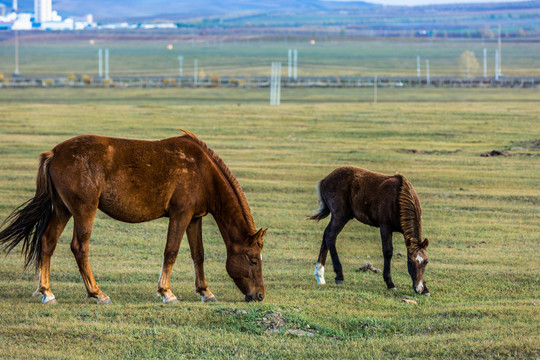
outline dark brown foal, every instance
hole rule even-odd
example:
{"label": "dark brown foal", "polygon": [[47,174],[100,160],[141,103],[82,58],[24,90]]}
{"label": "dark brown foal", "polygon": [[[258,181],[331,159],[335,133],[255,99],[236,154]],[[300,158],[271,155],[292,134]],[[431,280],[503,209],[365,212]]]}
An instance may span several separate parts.
{"label": "dark brown foal", "polygon": [[421,209],[418,197],[411,184],[401,175],[387,175],[351,166],[336,169],[318,183],[317,187],[320,207],[309,219],[318,221],[331,214],[330,222],[325,229],[318,259],[315,269],[315,276],[319,284],[325,284],[324,275],[324,268],[329,251],[336,276],[335,282],[339,284],[344,281],[343,272],[336,248],[336,241],[337,237],[349,220],[354,218],[365,224],[380,228],[384,263],[383,277],[388,289],[395,289],[391,274],[391,259],[393,254],[392,233],[397,232],[403,233],[407,249],[408,271],[412,279],[414,292],[430,295],[422,275],[428,260],[427,253],[428,239],[422,240]]}

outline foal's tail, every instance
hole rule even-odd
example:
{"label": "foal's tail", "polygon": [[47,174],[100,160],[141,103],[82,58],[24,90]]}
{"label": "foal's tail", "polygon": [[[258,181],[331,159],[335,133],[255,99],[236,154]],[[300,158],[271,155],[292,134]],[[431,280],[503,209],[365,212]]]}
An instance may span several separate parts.
{"label": "foal's tail", "polygon": [[321,188],[320,190],[322,179],[316,186],[319,203],[319,209],[316,210],[313,214],[306,218],[309,220],[314,220],[319,221],[327,217],[330,213],[330,211],[327,205],[321,195]]}
{"label": "foal's tail", "polygon": [[53,209],[52,204],[52,198],[53,186],[48,171],[48,167],[53,155],[51,150],[40,155],[40,163],[37,175],[37,186],[35,196],[24,203],[14,210],[2,224],[0,228],[7,224],[7,225],[0,233],[0,247],[2,247],[4,252],[8,253],[22,241],[22,246],[21,253],[25,253],[25,271],[31,264],[35,264],[36,270],[39,268],[41,261],[41,238],[47,227],[51,217]]}

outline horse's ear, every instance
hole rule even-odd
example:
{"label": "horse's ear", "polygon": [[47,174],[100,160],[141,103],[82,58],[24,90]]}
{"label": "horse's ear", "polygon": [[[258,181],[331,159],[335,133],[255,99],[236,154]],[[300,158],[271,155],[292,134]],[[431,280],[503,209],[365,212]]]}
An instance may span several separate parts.
{"label": "horse's ear", "polygon": [[422,243],[422,247],[425,249],[427,249],[427,248],[429,244],[429,241],[426,237]]}
{"label": "horse's ear", "polygon": [[268,229],[269,228],[264,229],[260,228],[252,237],[251,244],[251,246],[253,246],[257,243],[262,250],[263,244],[264,246],[263,238],[266,233]]}

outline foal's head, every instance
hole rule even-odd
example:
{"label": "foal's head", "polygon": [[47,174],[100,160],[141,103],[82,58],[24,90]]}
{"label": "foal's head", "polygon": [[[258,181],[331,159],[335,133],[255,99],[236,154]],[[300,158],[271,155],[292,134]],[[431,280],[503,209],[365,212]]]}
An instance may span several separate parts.
{"label": "foal's head", "polygon": [[228,249],[226,267],[228,273],[245,296],[245,301],[263,301],[265,294],[265,290],[262,272],[262,258],[261,251],[263,247],[263,237],[267,230],[260,229],[258,232],[250,236],[249,240],[245,245],[235,244]]}
{"label": "foal's head", "polygon": [[429,243],[428,239],[424,239],[423,242],[411,240],[408,240],[407,253],[407,261],[408,271],[411,277],[413,284],[413,290],[417,293],[429,296],[429,291],[427,287],[423,276],[425,268],[428,262],[427,247]]}

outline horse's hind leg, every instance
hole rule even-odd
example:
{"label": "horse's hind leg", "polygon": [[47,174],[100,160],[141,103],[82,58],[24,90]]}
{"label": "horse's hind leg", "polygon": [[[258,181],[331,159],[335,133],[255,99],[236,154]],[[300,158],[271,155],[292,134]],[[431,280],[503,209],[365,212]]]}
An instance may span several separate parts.
{"label": "horse's hind leg", "polygon": [[337,252],[336,245],[336,240],[338,235],[342,230],[345,225],[349,219],[342,217],[335,216],[333,213],[329,224],[324,232],[323,238],[330,253],[332,260],[334,270],[336,274],[335,280],[336,284],[341,284],[344,280],[342,268]]}
{"label": "horse's hind leg", "polygon": [[55,297],[50,288],[50,261],[56,247],[59,238],[71,216],[66,207],[62,204],[57,205],[55,205],[50,221],[41,239],[41,246],[39,278],[38,287],[32,296],[36,296],[39,294],[43,295],[42,302],[45,303],[56,303]]}
{"label": "horse's hind leg", "polygon": [[323,238],[318,259],[317,263],[315,267],[314,276],[316,277],[317,283],[321,285],[325,284],[324,271],[324,267],[325,265],[328,252],[328,247],[327,247],[325,238],[323,236]]}
{"label": "horse's hind leg", "polygon": [[101,292],[95,280],[88,260],[89,252],[89,243],[94,219],[97,209],[97,205],[96,207],[85,212],[85,215],[74,215],[74,235],[71,244],[71,249],[76,259],[79,269],[81,275],[87,291],[87,299],[93,298],[97,299],[97,304],[106,304],[111,303],[110,298],[105,293]]}
{"label": "horse's hind leg", "polygon": [[383,278],[386,284],[388,289],[393,290],[397,290],[392,280],[391,271],[391,260],[393,255],[392,232],[388,226],[384,225],[380,227],[380,231],[382,243],[382,248],[384,260]]}
{"label": "horse's hind leg", "polygon": [[165,247],[163,263],[159,280],[157,293],[162,299],[164,303],[172,303],[177,302],[177,298],[170,289],[170,278],[173,266],[176,260],[183,235],[191,219],[192,214],[188,216],[186,214],[182,215],[170,215],[170,218],[168,230],[166,247]]}
{"label": "horse's hind leg", "polygon": [[194,267],[196,292],[200,295],[203,302],[216,302],[217,300],[215,296],[209,290],[205,279],[204,268],[204,249],[202,239],[202,218],[194,218],[188,226],[186,231]]}

